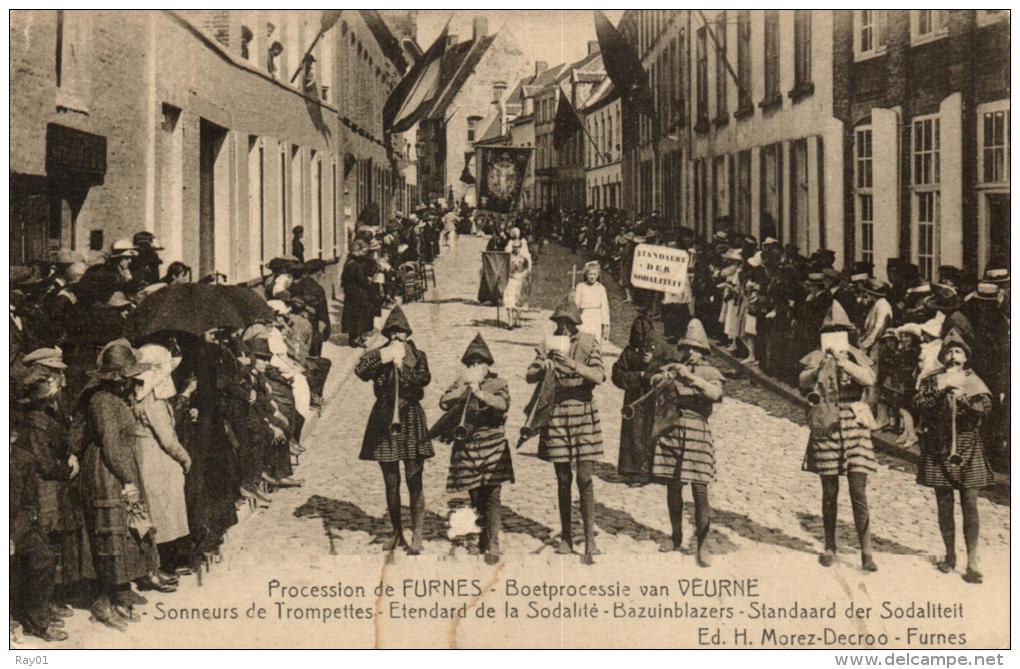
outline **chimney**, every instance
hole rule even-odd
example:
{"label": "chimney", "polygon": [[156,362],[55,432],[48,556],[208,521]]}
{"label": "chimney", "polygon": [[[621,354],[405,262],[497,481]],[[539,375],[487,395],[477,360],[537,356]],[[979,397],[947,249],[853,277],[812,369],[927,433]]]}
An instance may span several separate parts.
{"label": "chimney", "polygon": [[488,19],[484,17],[474,17],[472,24],[472,39],[477,41],[487,36],[488,30]]}
{"label": "chimney", "polygon": [[457,44],[458,40],[458,35],[454,34],[447,34],[447,46],[449,47]]}
{"label": "chimney", "polygon": [[588,55],[592,55],[600,52],[600,48],[598,40],[589,40],[587,43],[587,51]]}
{"label": "chimney", "polygon": [[548,65],[547,61],[535,61],[535,75],[536,77],[548,69]]}

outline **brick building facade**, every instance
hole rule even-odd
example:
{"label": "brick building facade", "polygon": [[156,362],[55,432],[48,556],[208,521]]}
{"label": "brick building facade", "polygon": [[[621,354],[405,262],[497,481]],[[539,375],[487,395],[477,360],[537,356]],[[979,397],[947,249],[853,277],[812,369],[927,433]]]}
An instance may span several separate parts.
{"label": "brick building facade", "polygon": [[266,260],[289,251],[292,227],[304,225],[306,257],[340,258],[356,221],[381,223],[391,210],[396,179],[385,147],[379,109],[407,66],[381,20],[370,12],[345,12],[311,52],[313,60],[302,60],[320,27],[321,11],[293,12],[194,10],[181,12],[27,11],[12,13],[12,65],[11,158],[11,250],[15,263],[40,259],[57,246],[101,250],[141,229],[151,230],[164,241],[166,260],[182,259],[201,274],[216,270],[235,282],[257,277]]}
{"label": "brick building facade", "polygon": [[923,276],[937,280],[940,265],[980,272],[992,256],[1009,257],[1009,15],[1001,10],[847,10],[691,11],[638,10],[625,12],[619,27],[641,56],[655,101],[656,119],[647,118],[625,103],[623,109],[623,205],[636,216],[660,209],[666,222],[710,234],[725,215],[737,229],[758,236],[770,234],[808,254],[822,247],[834,250],[838,265],[855,260],[873,261],[878,275],[885,278],[888,259],[901,257],[920,266]]}

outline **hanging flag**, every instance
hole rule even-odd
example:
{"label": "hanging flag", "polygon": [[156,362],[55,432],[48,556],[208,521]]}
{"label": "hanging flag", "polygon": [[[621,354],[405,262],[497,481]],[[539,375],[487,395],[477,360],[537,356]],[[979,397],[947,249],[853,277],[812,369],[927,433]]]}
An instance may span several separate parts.
{"label": "hanging flag", "polygon": [[637,105],[639,111],[649,117],[655,118],[654,102],[645,71],[634,47],[601,11],[596,10],[594,14],[596,31],[604,66],[609,77],[624,98]]}
{"label": "hanging flag", "polygon": [[425,103],[434,97],[439,81],[440,69],[446,46],[449,25],[448,23],[430,47],[401,80],[388,97],[383,109],[383,122],[385,132],[392,133],[404,132],[414,126],[427,110]]}
{"label": "hanging flag", "polygon": [[460,181],[468,185],[474,185],[476,182],[475,178],[470,170],[470,162],[474,152],[465,152],[465,161],[462,173],[460,177]]}
{"label": "hanging flag", "polygon": [[320,18],[320,30],[324,33],[334,26],[340,18],[343,10],[324,10]]}
{"label": "hanging flag", "polygon": [[478,178],[478,210],[506,214],[516,209],[527,173],[528,164],[532,151],[531,147],[476,147]]}
{"label": "hanging flag", "polygon": [[500,305],[502,302],[502,296],[509,278],[509,253],[498,251],[483,251],[482,256],[482,271],[478,293],[478,303]]}
{"label": "hanging flag", "polygon": [[584,130],[578,113],[564,93],[560,88],[556,115],[554,121],[553,142],[555,150],[561,150],[568,140],[577,132]]}

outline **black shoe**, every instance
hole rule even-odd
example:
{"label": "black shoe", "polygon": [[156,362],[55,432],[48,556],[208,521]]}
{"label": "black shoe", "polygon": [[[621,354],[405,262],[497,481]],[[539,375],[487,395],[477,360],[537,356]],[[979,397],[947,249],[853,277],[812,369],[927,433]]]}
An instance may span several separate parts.
{"label": "black shoe", "polygon": [[118,603],[130,606],[141,606],[147,604],[148,600],[143,596],[129,589],[126,589],[118,592]]}
{"label": "black shoe", "polygon": [[47,642],[58,642],[68,640],[68,634],[62,630],[55,627],[52,622],[45,630],[39,630],[28,627],[23,628],[26,634],[37,637]]}
{"label": "black shoe", "polygon": [[165,584],[161,582],[156,578],[150,575],[137,580],[136,583],[141,591],[149,591],[154,590],[163,593],[169,593],[176,592],[177,588],[175,585]]}

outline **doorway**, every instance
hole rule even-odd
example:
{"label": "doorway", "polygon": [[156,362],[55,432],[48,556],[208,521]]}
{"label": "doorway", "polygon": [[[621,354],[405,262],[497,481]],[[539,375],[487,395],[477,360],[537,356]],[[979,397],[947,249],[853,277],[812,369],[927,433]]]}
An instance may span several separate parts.
{"label": "doorway", "polygon": [[[229,252],[219,240],[225,237],[229,238],[229,220],[222,195],[223,189],[227,186],[226,161],[221,159],[227,134],[226,129],[202,119],[200,125],[199,239],[199,276],[204,277],[220,268],[224,271],[229,260],[226,256]],[[217,251],[224,257],[217,257]]]}
{"label": "doorway", "polygon": [[1006,193],[987,194],[988,243],[989,241],[988,260],[1009,260],[1011,256],[1010,251],[1010,196]]}

